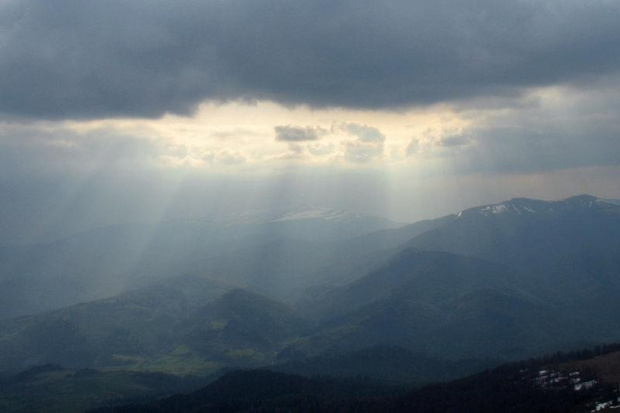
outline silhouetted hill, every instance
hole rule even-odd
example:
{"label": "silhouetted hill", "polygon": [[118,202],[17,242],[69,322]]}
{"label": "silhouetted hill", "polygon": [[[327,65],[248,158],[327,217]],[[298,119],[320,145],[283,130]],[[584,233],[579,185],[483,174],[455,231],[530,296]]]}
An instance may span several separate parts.
{"label": "silhouetted hill", "polygon": [[210,412],[252,412],[256,411],[267,412],[285,411],[306,412],[331,411],[358,411],[367,405],[376,403],[375,398],[395,393],[395,389],[357,381],[342,382],[330,379],[310,379],[299,376],[263,370],[234,371],[225,375],[210,385],[196,392],[186,395],[175,396],[156,402],[144,405],[133,405],[96,410],[97,413],[137,413],[182,412],[187,413]]}

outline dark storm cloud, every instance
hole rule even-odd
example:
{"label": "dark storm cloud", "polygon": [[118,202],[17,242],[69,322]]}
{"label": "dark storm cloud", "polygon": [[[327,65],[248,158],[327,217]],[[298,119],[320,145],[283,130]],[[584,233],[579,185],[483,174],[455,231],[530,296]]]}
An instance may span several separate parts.
{"label": "dark storm cloud", "polygon": [[[587,100],[574,107],[561,107],[556,111],[541,109],[539,115],[527,110],[489,120],[486,125],[467,131],[472,143],[461,147],[452,154],[452,163],[459,173],[479,172],[486,173],[536,173],[567,169],[597,166],[620,166],[620,126],[617,121],[617,115],[606,111],[601,111],[595,114],[588,113],[589,107],[593,102]],[[610,108],[616,107],[620,100],[616,99],[606,101]]]}
{"label": "dark storm cloud", "polygon": [[547,125],[543,130],[531,126],[515,127],[494,127],[477,130],[476,138],[477,144],[461,152],[455,158],[454,163],[462,172],[517,173],[531,173],[594,166],[611,166],[620,165],[620,128],[607,125],[598,127],[594,125],[586,132],[582,130],[573,131]]}
{"label": "dark storm cloud", "polygon": [[[0,130],[0,175],[7,180],[17,179],[32,174],[40,174],[45,175],[56,172],[81,174],[85,171],[125,168],[141,168],[151,163],[163,153],[171,151],[161,139],[151,137],[145,134],[129,134],[122,131],[109,128],[101,128],[81,133],[62,127],[41,127],[34,125],[5,125]],[[179,148],[172,148],[179,152]],[[182,154],[175,154],[182,157]]]}
{"label": "dark storm cloud", "polygon": [[70,0],[10,0],[0,2],[0,112],[7,116],[54,118],[97,118],[115,116],[157,117],[167,112],[190,114],[201,101],[254,100],[269,99],[285,104],[307,104],[314,107],[390,108],[488,96],[513,96],[528,88],[568,82],[583,83],[600,75],[616,73],[620,66],[620,2],[601,0],[588,1],[564,0],[529,1],[485,0],[464,1],[430,0],[412,1],[329,0],[236,0],[184,1],[108,0],[96,1]]}
{"label": "dark storm cloud", "polygon": [[314,141],[319,139],[323,135],[328,131],[319,128],[307,127],[301,127],[295,126],[288,125],[284,126],[275,126],[276,141],[293,142]]}
{"label": "dark storm cloud", "polygon": [[465,134],[457,134],[445,136],[440,139],[436,142],[436,145],[444,147],[458,147],[466,145],[471,143],[472,139],[469,135]]}

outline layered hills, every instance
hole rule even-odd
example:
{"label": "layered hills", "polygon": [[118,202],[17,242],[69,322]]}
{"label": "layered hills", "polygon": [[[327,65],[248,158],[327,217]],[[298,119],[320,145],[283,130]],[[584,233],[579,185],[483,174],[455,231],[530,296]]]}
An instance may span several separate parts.
{"label": "layered hills", "polygon": [[[493,205],[480,206],[434,220],[393,228],[384,222],[325,210],[297,211],[264,218],[246,217],[243,223],[208,224],[209,230],[186,223],[170,225],[156,236],[150,233],[148,247],[141,250],[139,263],[127,260],[140,243],[120,240],[114,229],[105,236],[88,234],[55,245],[3,249],[7,257],[1,281],[8,287],[5,317],[16,311],[19,296],[36,303],[50,281],[67,283],[68,291],[84,282],[84,293],[98,283],[124,279],[120,267],[135,269],[122,293],[92,300],[88,294],[71,296],[68,301],[80,298],[79,303],[0,321],[0,370],[10,374],[50,362],[72,369],[96,368],[106,371],[133,371],[209,375],[221,369],[267,367],[289,374],[332,375],[341,378],[360,376],[391,385],[418,384],[457,378],[503,362],[531,357],[560,350],[572,350],[620,340],[620,275],[620,202],[584,195],[553,202],[518,198]],[[56,261],[53,277],[42,277],[39,270]],[[21,279],[12,269],[31,268]],[[41,303],[41,308],[59,305],[61,301]],[[72,255],[82,250],[83,260]],[[67,268],[67,276],[62,275],[58,268]],[[360,230],[345,230],[360,224]]]}

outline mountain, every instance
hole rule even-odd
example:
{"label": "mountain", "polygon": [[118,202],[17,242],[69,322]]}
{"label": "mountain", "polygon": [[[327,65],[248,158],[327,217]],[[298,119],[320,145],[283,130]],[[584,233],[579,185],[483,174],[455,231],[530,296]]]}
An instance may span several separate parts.
{"label": "mountain", "polygon": [[[355,351],[378,345],[394,345],[440,358],[470,358],[515,359],[550,351],[619,339],[618,259],[613,238],[618,236],[619,204],[583,195],[562,201],[511,200],[498,205],[478,207],[459,214],[398,229],[384,230],[332,243],[284,239],[265,241],[268,237],[247,240],[248,227],[220,228],[212,233],[199,226],[171,225],[159,228],[157,233],[138,237],[143,241],[148,238],[148,267],[167,261],[166,271],[209,275],[215,279],[187,276],[185,284],[172,277],[157,286],[148,286],[163,278],[154,275],[136,292],[0,323],[0,365],[9,370],[50,362],[76,367],[138,368],[163,371],[211,371],[227,365],[253,366],[298,358]],[[351,221],[349,215],[315,212],[261,218],[261,224],[300,221]],[[315,282],[311,292],[293,308],[273,298],[285,295]],[[95,254],[100,241],[81,237],[65,241],[68,245]],[[118,243],[114,230],[99,239],[134,253],[128,244]],[[330,269],[343,271],[340,280],[320,278],[318,271],[330,275]],[[415,237],[400,246],[405,233]],[[588,225],[575,221],[577,217],[588,217]],[[227,233],[219,240],[209,238],[218,233]],[[172,261],[179,250],[190,251]],[[113,258],[106,255],[98,264]],[[251,220],[242,225],[256,225]]]}
{"label": "mountain", "polygon": [[429,251],[442,251],[486,259],[509,266],[522,272],[525,277],[523,281],[543,299],[575,315],[589,318],[603,329],[620,329],[616,315],[620,308],[620,302],[616,299],[620,291],[620,201],[598,199],[587,194],[558,201],[542,201],[526,199],[515,199],[499,204],[473,208],[457,214],[457,218],[445,225],[419,235],[407,243],[405,247]]}
{"label": "mountain", "polygon": [[464,257],[449,253],[404,250],[392,259],[389,264],[346,286],[332,290],[312,305],[310,312],[321,320],[315,334],[296,341],[281,353],[281,357],[295,357],[356,350],[369,346],[383,344],[395,345],[443,358],[480,358],[515,359],[614,337],[620,332],[598,332],[589,319],[565,314],[530,291],[521,287],[521,274],[504,265],[470,257]]}
{"label": "mountain", "polygon": [[[620,338],[618,317],[616,255],[604,253],[611,250],[618,205],[586,196],[555,202],[515,200],[498,205],[475,208],[456,215],[403,228],[376,232],[348,240],[336,251],[346,251],[345,246],[353,246],[340,261],[321,259],[334,244],[326,243],[316,251],[311,241],[272,241],[252,247],[251,243],[224,253],[217,258],[198,260],[195,268],[210,268],[203,273],[229,275],[208,281],[201,277],[186,277],[187,286],[173,278],[156,287],[144,287],[132,293],[34,316],[0,323],[0,365],[9,370],[49,362],[78,367],[138,368],[163,371],[211,371],[228,365],[253,366],[304,357],[345,353],[379,345],[393,345],[440,358],[474,358],[513,359]],[[293,308],[265,296],[266,291],[285,293],[313,273],[331,267],[351,269],[353,282],[326,282]],[[186,230],[175,232],[173,226],[168,228],[169,238],[157,235],[151,243],[184,245]],[[570,218],[586,214],[598,231],[607,230],[603,243]],[[405,231],[416,236],[399,247],[382,250],[382,246],[392,247]],[[532,259],[515,260],[516,256],[550,256],[549,261],[537,266]],[[567,233],[583,233],[588,243],[563,239]],[[287,220],[325,219],[320,214],[301,215]],[[234,289],[238,284],[262,294]],[[371,239],[384,239],[373,251]],[[498,245],[514,250],[502,256]],[[581,279],[583,283],[570,283],[565,280]],[[190,240],[202,244],[198,234]],[[539,251],[543,244],[556,247]],[[313,318],[314,326],[300,314]],[[552,260],[559,255],[568,261]],[[221,279],[235,280],[224,284]]]}
{"label": "mountain", "polygon": [[274,233],[290,233],[279,237],[301,239],[320,240],[347,239],[390,228],[396,228],[403,225],[386,219],[347,211],[313,206],[306,206],[293,209],[278,208],[258,210],[254,210],[232,214],[214,219],[213,222],[224,227],[240,227],[244,226],[258,228],[262,231],[270,231]]}
{"label": "mountain", "polygon": [[[369,329],[375,336],[350,336],[348,341],[342,340],[340,349],[313,342],[327,329],[333,328],[334,323],[312,323],[300,315],[294,308],[266,297],[216,281],[197,276],[188,276],[168,280],[157,285],[144,288],[115,297],[76,305],[40,314],[0,322],[0,371],[15,371],[46,363],[52,363],[74,368],[94,368],[125,369],[185,374],[189,373],[206,374],[225,367],[252,367],[294,360],[300,356],[293,349],[310,347],[310,351],[302,354],[319,354],[340,359],[342,353],[374,345],[393,342],[394,333],[401,331],[401,337],[408,337],[421,327],[415,317],[402,321],[402,312],[390,313],[393,323],[378,320],[371,324],[384,332]],[[451,377],[464,369],[479,366],[478,362],[446,362],[421,355],[412,355],[409,350],[403,349],[399,361],[407,360],[408,367],[419,363],[418,370],[429,364]],[[357,366],[368,371],[386,370],[380,364],[395,365],[394,361],[379,351],[375,360],[366,356],[367,366]],[[359,324],[365,318],[376,316],[376,312],[364,313],[367,309],[354,314]],[[424,381],[423,373],[418,373],[415,380]],[[435,326],[437,319],[430,319],[428,327]]]}
{"label": "mountain", "polygon": [[620,267],[620,202],[600,199],[589,196],[578,196],[559,201],[543,201],[520,199],[470,209],[441,219],[396,249],[387,252],[368,267],[370,271],[343,285],[332,285],[322,290],[315,289],[298,304],[314,317],[323,320],[317,333],[291,345],[282,354],[297,356],[358,349],[365,345],[394,344],[441,357],[486,357],[512,359],[540,354],[562,348],[568,349],[599,342],[606,342],[620,339],[619,303]]}
{"label": "mountain", "polygon": [[344,312],[350,312],[377,301],[386,300],[394,301],[403,300],[422,302],[435,305],[481,288],[493,288],[519,295],[527,295],[517,287],[520,274],[507,266],[480,259],[439,252],[407,249],[401,251],[391,258],[385,265],[354,282],[327,292],[315,308],[326,316],[333,317]]}
{"label": "mountain", "polygon": [[[518,198],[496,204],[480,206],[432,220],[422,221],[397,228],[381,230],[350,239],[347,243],[335,246],[332,256],[310,279],[316,281],[306,290],[305,298],[312,300],[331,288],[341,286],[362,277],[369,271],[383,266],[400,250],[410,248],[429,251],[442,251],[480,258],[510,265],[523,270],[538,272],[536,282],[551,295],[555,290],[557,298],[565,297],[567,290],[587,289],[593,285],[618,280],[615,276],[620,265],[620,238],[619,234],[620,201],[601,199],[588,195],[581,195],[558,201],[546,201]],[[561,279],[550,278],[544,281],[545,273],[565,273]],[[602,293],[605,286],[592,291],[593,295]],[[558,288],[566,284],[566,291]],[[594,274],[584,274],[596,270]]]}
{"label": "mountain", "polygon": [[[522,198],[516,198],[501,203],[476,207],[435,219],[422,221],[400,227],[381,230],[350,239],[344,244],[336,246],[333,254],[342,258],[330,260],[333,270],[326,266],[320,270],[328,273],[317,279],[337,286],[363,276],[362,266],[355,267],[354,259],[363,264],[367,270],[377,263],[383,264],[400,249],[411,248],[432,251],[442,251],[522,266],[527,263],[530,269],[551,262],[556,263],[572,257],[578,266],[586,267],[601,261],[602,265],[615,266],[614,258],[620,246],[618,231],[620,212],[620,200],[601,199],[588,195],[581,195],[557,201],[546,201]],[[576,259],[575,252],[579,252],[583,257],[581,263]]]}
{"label": "mountain", "polygon": [[[115,229],[100,230],[99,236],[78,237],[43,247],[34,261],[27,250],[6,249],[1,252],[7,258],[6,269],[15,257],[34,271],[22,277],[3,275],[9,293],[43,294],[41,280],[66,282],[72,292],[78,280],[85,283],[83,293],[98,282],[123,279],[130,267],[132,291],[35,315],[0,321],[0,370],[16,371],[45,363],[63,364],[72,369],[90,368],[209,374],[226,367],[249,368],[268,366],[286,373],[305,374],[305,379],[279,375],[275,381],[297,383],[288,397],[245,400],[237,388],[229,395],[240,398],[248,409],[257,400],[268,406],[292,406],[314,394],[328,406],[353,398],[361,407],[385,406],[380,401],[333,392],[335,381],[326,386],[312,374],[338,375],[338,386],[356,374],[395,384],[451,379],[494,363],[620,340],[620,303],[620,202],[580,196],[558,201],[515,199],[498,204],[478,207],[431,221],[343,237],[329,233],[339,221],[341,231],[359,218],[317,210],[237,219],[236,223],[170,223],[149,231],[126,230],[121,238]],[[462,387],[477,396],[485,389],[502,394],[495,384],[510,386],[508,378],[491,373],[457,384],[449,391],[459,395]],[[241,373],[225,385],[217,384],[205,404],[221,407],[215,388],[225,394],[234,381],[242,389],[258,380],[271,381],[270,375],[249,377]],[[515,401],[527,394],[557,403],[557,399],[533,389],[530,375],[525,375]],[[453,398],[440,386],[428,390],[435,405],[453,408]],[[104,269],[82,279],[78,271],[116,259],[113,276]],[[582,402],[567,385],[558,392],[569,400]],[[32,275],[48,266],[55,275],[47,279]],[[76,251],[82,251],[83,267],[70,265]],[[411,398],[429,412],[422,392]],[[107,242],[114,245],[110,250],[99,251]],[[58,275],[67,263],[67,277]],[[350,388],[370,388],[357,382]]]}
{"label": "mountain", "polygon": [[241,289],[235,289],[225,294],[217,300],[199,308],[180,324],[178,341],[194,351],[202,357],[228,365],[255,365],[269,363],[287,340],[294,339],[309,331],[310,323],[295,313],[289,306]]}
{"label": "mountain", "polygon": [[298,289],[302,279],[325,263],[332,252],[335,244],[379,230],[399,226],[391,221],[349,212],[312,208],[314,209],[271,210],[242,214],[234,214],[216,219],[167,221],[154,225],[122,225],[91,230],[58,241],[37,245],[0,247],[0,319],[32,314],[81,302],[105,298],[170,277],[199,272],[218,279],[260,288],[262,293],[281,298],[288,296]]}
{"label": "mountain", "polygon": [[553,265],[559,259],[564,259],[573,254],[582,251],[603,250],[616,251],[620,250],[620,236],[617,230],[620,225],[620,201],[605,200],[586,195],[582,195],[559,201],[543,201],[520,198],[497,204],[468,209],[457,214],[456,218],[446,224],[413,238],[407,246],[427,250],[444,251],[518,265],[531,267]]}
{"label": "mountain", "polygon": [[318,266],[307,276],[303,277],[305,283],[298,286],[306,290],[297,294],[297,299],[314,301],[321,294],[335,287],[344,285],[359,278],[372,270],[380,267],[386,263],[397,253],[404,243],[421,234],[444,225],[454,219],[454,214],[438,219],[421,221],[396,228],[385,229],[369,233],[340,242],[328,245],[329,249]]}
{"label": "mountain", "polygon": [[543,201],[520,198],[493,205],[482,206],[460,212],[449,222],[412,239],[406,246],[427,250],[444,251],[514,264],[534,266],[543,265],[577,251],[597,249],[618,250],[620,246],[620,235],[615,231],[620,223],[620,201],[604,200],[587,195],[582,195],[559,201]]}
{"label": "mountain", "polygon": [[131,292],[115,297],[76,305],[45,313],[0,322],[0,369],[13,371],[36,365],[51,363],[71,367],[134,367],[158,369],[148,363],[162,355],[174,350],[175,330],[180,322],[201,306],[220,297],[233,287],[200,277],[181,277],[155,286]]}
{"label": "mountain", "polygon": [[286,339],[300,335],[308,326],[307,322],[295,314],[289,307],[264,297],[199,277],[182,277],[116,297],[68,307],[46,313],[0,322],[0,370],[17,370],[40,364],[52,363],[75,368],[96,367],[134,369],[180,373],[195,372],[208,373],[229,365],[246,366],[269,362]]}

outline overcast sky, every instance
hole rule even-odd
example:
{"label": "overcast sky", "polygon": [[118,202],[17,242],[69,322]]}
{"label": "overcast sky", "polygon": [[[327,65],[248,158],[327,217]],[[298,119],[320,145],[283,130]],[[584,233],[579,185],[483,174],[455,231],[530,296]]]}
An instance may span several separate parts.
{"label": "overcast sky", "polygon": [[329,0],[0,0],[0,192],[0,242],[12,239],[22,242],[110,223],[193,216],[259,207],[309,204],[348,209],[408,221],[437,216],[472,206],[519,196],[558,198],[586,192],[603,197],[620,197],[620,2],[616,0],[453,0]]}

